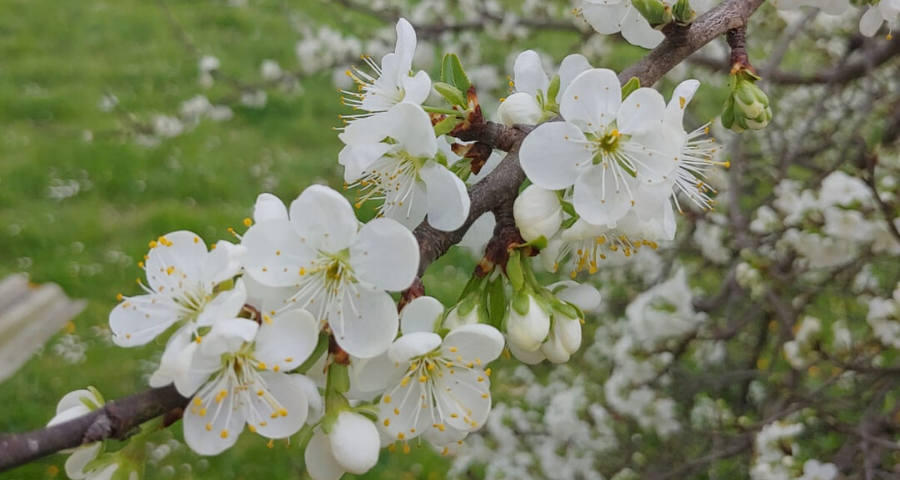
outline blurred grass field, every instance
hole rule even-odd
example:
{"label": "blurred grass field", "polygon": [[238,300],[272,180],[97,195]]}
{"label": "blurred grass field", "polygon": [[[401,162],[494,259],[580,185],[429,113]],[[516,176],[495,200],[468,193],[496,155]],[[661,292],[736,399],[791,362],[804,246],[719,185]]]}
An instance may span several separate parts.
{"label": "blurred grass field", "polygon": [[[58,282],[72,297],[89,299],[89,308],[18,373],[0,385],[0,432],[21,432],[42,426],[54,415],[56,403],[67,392],[93,384],[109,399],[146,389],[146,375],[162,342],[137,350],[115,349],[104,337],[105,324],[117,292],[138,293],[134,280],[143,273],[135,264],[146,253],[148,241],[170,231],[189,228],[209,242],[231,238],[226,229],[241,227],[259,193],[269,190],[288,202],[313,181],[341,187],[341,173],[336,160],[340,144],[331,126],[338,124],[339,98],[327,75],[301,80],[305,94],[291,97],[271,90],[265,110],[236,107],[233,120],[221,123],[204,121],[192,132],[148,148],[117,134],[121,117],[100,110],[99,101],[109,91],[117,96],[121,106],[145,121],[154,113],[176,113],[181,102],[202,93],[214,102],[232,93],[227,85],[217,84],[207,91],[198,86],[197,59],[191,55],[158,2],[5,0],[0,17],[0,277],[19,271],[29,273],[35,282]],[[258,79],[261,59],[274,59],[287,68],[296,67],[293,45],[297,40],[280,2],[255,3],[252,8],[234,8],[217,1],[173,1],[168,7],[201,52],[220,57],[223,71],[232,77]],[[304,477],[302,451],[277,442],[271,451],[262,437],[246,434],[235,449],[215,458],[201,459],[179,447],[148,470],[147,478],[279,479]],[[3,480],[64,478],[65,455],[58,455],[0,475]],[[384,453],[381,464],[365,478],[434,478],[435,473],[408,474],[414,462]],[[313,1],[294,6],[311,22],[328,18],[329,13]],[[432,466],[424,471],[441,472],[443,465],[431,452],[415,453]],[[436,288],[433,294],[451,296],[457,286],[451,280]],[[160,443],[180,436],[177,427],[154,438]]]}

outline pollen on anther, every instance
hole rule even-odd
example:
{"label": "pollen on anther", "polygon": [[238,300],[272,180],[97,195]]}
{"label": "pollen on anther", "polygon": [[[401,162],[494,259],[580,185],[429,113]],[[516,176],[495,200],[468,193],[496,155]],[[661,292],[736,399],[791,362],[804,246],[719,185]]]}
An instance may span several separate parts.
{"label": "pollen on anther", "polygon": [[383,397],[383,403],[388,404],[391,402],[391,396],[389,395],[385,395],[387,396]]}

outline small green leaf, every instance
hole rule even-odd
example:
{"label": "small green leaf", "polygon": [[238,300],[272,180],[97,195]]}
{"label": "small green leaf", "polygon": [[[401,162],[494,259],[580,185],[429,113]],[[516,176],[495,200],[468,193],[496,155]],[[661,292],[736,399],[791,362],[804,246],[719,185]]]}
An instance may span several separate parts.
{"label": "small green leaf", "polygon": [[461,64],[459,57],[453,53],[448,53],[443,58],[442,65],[441,78],[442,82],[452,85],[463,92],[467,92],[471,84]]}
{"label": "small green leaf", "polygon": [[622,88],[622,98],[623,100],[629,96],[633,92],[640,88],[640,80],[636,77],[632,77]]}
{"label": "small green leaf", "polygon": [[437,123],[434,127],[436,138],[449,133],[461,122],[458,117],[448,116]]}
{"label": "small green leaf", "polygon": [[511,306],[514,311],[521,315],[527,315],[530,309],[529,295],[525,293],[521,292],[516,292],[513,296]]}
{"label": "small green leaf", "polygon": [[547,93],[547,98],[546,100],[548,104],[554,104],[559,93],[561,84],[561,80],[560,75],[556,74],[552,79],[549,85]]}
{"label": "small green leaf", "polygon": [[521,256],[519,252],[514,250],[510,255],[506,268],[507,275],[514,290],[518,291],[522,289],[524,285],[524,274],[521,263]]}
{"label": "small green leaf", "polygon": [[507,304],[506,294],[502,276],[498,276],[489,284],[489,322],[498,328],[501,324],[506,312]]}
{"label": "small green leaf", "polygon": [[463,92],[455,86],[449,83],[441,82],[435,82],[433,85],[434,89],[450,103],[465,108],[468,106]]}

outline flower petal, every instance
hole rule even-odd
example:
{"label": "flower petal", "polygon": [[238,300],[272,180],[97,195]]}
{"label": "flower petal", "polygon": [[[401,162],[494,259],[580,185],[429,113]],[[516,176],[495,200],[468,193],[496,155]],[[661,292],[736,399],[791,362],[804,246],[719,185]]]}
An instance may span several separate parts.
{"label": "flower petal", "polygon": [[222,370],[222,364],[221,357],[204,355],[196,342],[190,342],[183,348],[177,351],[173,379],[176,388],[181,395],[187,397],[193,395],[206,383],[210,376]]}
{"label": "flower petal", "polygon": [[193,284],[201,281],[200,268],[208,253],[206,245],[197,234],[187,231],[176,231],[163,236],[164,242],[153,242],[153,246],[148,253],[146,264],[146,272],[148,285],[153,292],[166,293],[182,290],[182,284]]}
{"label": "flower petal", "polygon": [[638,11],[632,7],[621,21],[622,25],[621,29],[622,35],[628,42],[634,45],[649,49],[654,48],[660,44],[665,37],[660,31],[653,29]]}
{"label": "flower petal", "polygon": [[348,472],[360,475],[367,472],[377,463],[380,449],[380,436],[373,422],[359,414],[348,411],[343,411],[339,415],[328,438],[334,458]]}
{"label": "flower petal", "polygon": [[399,74],[406,76],[411,70],[417,44],[417,40],[415,31],[411,24],[404,18],[400,18],[396,25],[397,40],[395,46],[395,52],[398,60],[397,65]]}
{"label": "flower petal", "polygon": [[[243,410],[236,405],[238,399],[233,386],[227,381],[224,375],[217,378],[213,384],[207,386],[203,395],[196,395],[189,406],[184,412],[183,421],[184,438],[187,445],[195,452],[201,455],[216,455],[226,450],[235,444],[244,426],[244,420]],[[223,396],[218,395],[223,391],[228,393]]]}
{"label": "flower petal", "polygon": [[319,339],[319,324],[307,310],[294,309],[282,313],[267,321],[263,322],[256,337],[254,357],[258,360],[264,362],[270,368],[278,367],[278,371],[290,371],[304,363],[314,351]]}
{"label": "flower petal", "polygon": [[414,358],[422,356],[437,349],[441,344],[441,337],[435,333],[427,332],[414,332],[402,336],[393,343],[388,351],[388,355],[391,360],[402,366],[411,362]]}
{"label": "flower petal", "polygon": [[560,103],[560,112],[565,120],[578,126],[582,131],[591,132],[598,132],[603,130],[615,120],[622,102],[621,95],[621,86],[617,76],[611,69],[592,69],[583,72],[573,79],[571,83],[564,93]]}
{"label": "flower petal", "polygon": [[583,17],[598,33],[606,35],[617,33],[621,30],[622,21],[628,11],[629,5],[621,1],[615,2],[610,1],[600,5],[585,3],[583,9]]}
{"label": "flower petal", "polygon": [[259,324],[252,320],[241,318],[232,318],[228,319],[221,319],[214,323],[210,331],[202,340],[200,344],[200,349],[203,355],[216,357],[226,353],[235,353],[246,343],[252,342],[256,335],[259,328]]}
{"label": "flower petal", "polygon": [[66,394],[58,403],[55,416],[47,423],[47,427],[65,422],[91,412],[90,408],[83,402],[87,401],[94,404],[99,404],[98,400],[90,390],[84,389],[79,389]]}
{"label": "flower petal", "polygon": [[630,185],[625,184],[630,181],[623,176],[616,176],[612,169],[617,167],[605,167],[601,165],[596,165],[584,172],[576,181],[573,196],[573,202],[576,212],[586,221],[597,226],[613,225],[631,209]]}
{"label": "flower petal", "polygon": [[591,69],[592,67],[587,59],[582,54],[570,54],[563,59],[560,65],[558,73],[560,77],[560,90],[557,95],[556,99],[557,103],[561,100],[563,94],[571,83],[573,79],[583,72]]}
{"label": "flower petal", "polygon": [[290,209],[291,224],[296,232],[300,237],[300,242],[320,251],[331,253],[336,253],[349,247],[353,243],[360,224],[349,201],[334,190],[328,187],[320,185],[313,185],[304,190],[298,198],[292,202]]}
{"label": "flower petal", "polygon": [[368,291],[362,290],[356,295],[348,294],[339,302],[335,302],[329,310],[328,321],[339,346],[351,355],[363,358],[373,357],[387,351],[397,334],[399,325],[399,319],[395,305],[390,295],[382,291]]}
{"label": "flower petal", "polygon": [[95,442],[95,443],[76,449],[65,463],[65,470],[66,474],[70,479],[75,480],[85,479],[88,475],[84,471],[85,466],[99,455],[104,442]]}
{"label": "flower petal", "polygon": [[[251,410],[257,412],[259,421],[253,424],[258,434],[268,438],[276,439],[289,437],[298,432],[303,426],[309,413],[309,405],[306,395],[306,390],[298,374],[293,375],[264,371],[259,373],[263,385],[249,384],[253,406],[245,404],[243,409],[247,410],[243,415],[248,419],[254,419]],[[281,408],[275,412],[272,402]],[[259,395],[258,391],[263,391],[263,395]]]}
{"label": "flower petal", "polygon": [[639,88],[628,96],[622,103],[617,116],[617,126],[620,132],[627,135],[639,135],[660,131],[662,127],[662,119],[666,109],[665,101],[658,91],[648,88]]}
{"label": "flower petal", "polygon": [[314,480],[338,480],[343,476],[346,471],[337,461],[334,457],[328,438],[320,429],[317,429],[308,444],[304,454],[305,463],[308,474]]}
{"label": "flower petal", "polygon": [[243,279],[238,279],[233,289],[220,292],[216,297],[206,304],[196,320],[197,326],[209,326],[221,319],[236,318],[240,313],[247,300],[247,290]]}
{"label": "flower petal", "polygon": [[497,359],[501,353],[505,343],[503,335],[494,327],[483,324],[472,324],[461,326],[452,330],[444,339],[442,346],[442,353],[445,357],[452,358],[462,357],[463,361],[473,362],[477,365],[485,365]]}
{"label": "flower petal", "polygon": [[676,87],[668,104],[664,115],[664,121],[667,125],[670,128],[683,130],[683,119],[686,106],[690,103],[700,85],[699,81],[694,79],[690,79],[682,82]]}
{"label": "flower petal", "polygon": [[384,115],[383,120],[387,135],[399,143],[401,149],[414,157],[430,159],[434,157],[437,152],[437,142],[432,124],[429,116],[419,105],[404,101],[394,106]]}
{"label": "flower petal", "polygon": [[373,219],[362,227],[355,242],[350,246],[350,265],[359,280],[389,291],[398,291],[408,288],[415,278],[419,263],[419,249],[417,241],[411,232],[393,219]]}
{"label": "flower petal", "polygon": [[563,281],[547,286],[552,291],[559,287],[564,287],[554,294],[560,300],[573,304],[585,313],[592,311],[599,307],[602,299],[599,291],[594,286],[585,284],[579,284],[573,281]]}
{"label": "flower petal", "polygon": [[401,331],[404,335],[415,332],[434,332],[436,324],[440,321],[445,309],[443,304],[438,300],[433,297],[427,296],[423,296],[414,299],[406,305],[400,313],[400,321]]}
{"label": "flower petal", "polygon": [[[389,143],[366,143],[355,145],[346,145],[339,153],[338,160],[340,165],[344,165],[344,181],[348,183],[353,183],[359,180],[363,176],[364,172],[370,168],[372,164],[384,156],[393,147]],[[360,121],[358,120],[351,125],[355,125]]]}
{"label": "flower petal", "polygon": [[528,365],[536,365],[542,362],[546,358],[543,352],[539,349],[535,351],[531,352],[519,349],[515,345],[511,344],[509,346],[510,352],[516,359]]}
{"label": "flower petal", "polygon": [[469,215],[470,199],[464,182],[449,170],[436,162],[428,161],[419,171],[420,176],[426,185],[428,202],[428,223],[438,230],[447,231],[453,231],[461,227]]}
{"label": "flower petal", "polygon": [[445,373],[443,377],[436,379],[436,391],[440,392],[436,397],[438,405],[445,421],[450,427],[466,431],[473,431],[481,427],[487,419],[491,406],[490,383],[484,371],[479,368],[470,369],[466,368],[455,368]]}
{"label": "flower petal", "polygon": [[413,76],[407,76],[402,78],[402,86],[405,92],[403,99],[404,102],[409,102],[420,106],[428,97],[432,90],[432,83],[430,78],[427,73],[423,71],[419,71]]}
{"label": "flower petal", "polygon": [[316,252],[311,246],[301,242],[296,232],[290,222],[273,220],[254,225],[242,236],[242,243],[247,249],[244,259],[245,272],[258,282],[266,286],[273,287],[293,286],[303,277],[299,274],[300,268],[308,268],[311,261],[316,258]]}
{"label": "flower petal", "polygon": [[256,223],[271,220],[288,220],[288,212],[286,207],[280,199],[274,195],[267,193],[262,193],[257,198],[254,208],[253,218]]}
{"label": "flower petal", "polygon": [[398,368],[395,361],[391,360],[387,352],[377,356],[366,359],[353,358],[350,369],[351,388],[347,395],[350,398],[366,401],[370,401],[399,380],[406,371],[406,367]]}
{"label": "flower petal", "polygon": [[553,122],[540,125],[525,138],[520,149],[520,163],[527,176],[534,184],[549,190],[557,190],[569,187],[575,183],[580,171],[590,164],[594,154],[581,130],[570,122]]}
{"label": "flower petal", "polygon": [[884,22],[884,18],[879,11],[877,7],[872,7],[870,6],[860,19],[859,25],[860,33],[865,36],[870,37],[875,35]]}
{"label": "flower petal", "polygon": [[476,249],[480,249],[484,247],[493,235],[493,231],[496,224],[496,218],[492,212],[487,212],[479,217],[470,227],[462,239],[457,245],[462,247],[466,247]]}
{"label": "flower petal", "polygon": [[533,96],[542,91],[546,96],[550,81],[545,72],[539,55],[534,50],[526,50],[518,55],[515,61],[514,68],[514,80],[516,92],[523,92]]}
{"label": "flower petal", "polygon": [[131,297],[126,299],[115,307],[110,314],[109,321],[113,342],[119,347],[130,347],[143,345],[151,341],[166,330],[177,321],[182,308],[169,298],[161,295],[150,294]]}

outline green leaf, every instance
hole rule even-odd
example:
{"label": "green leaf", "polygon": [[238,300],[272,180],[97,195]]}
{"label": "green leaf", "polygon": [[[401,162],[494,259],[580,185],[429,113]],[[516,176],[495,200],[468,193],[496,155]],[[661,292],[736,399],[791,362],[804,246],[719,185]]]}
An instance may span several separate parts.
{"label": "green leaf", "polygon": [[461,64],[459,57],[453,53],[447,53],[443,58],[442,65],[441,78],[442,82],[452,85],[464,93],[468,91],[471,84]]}
{"label": "green leaf", "polygon": [[623,100],[629,96],[633,92],[640,88],[640,80],[636,77],[632,77],[622,88],[622,98]]}
{"label": "green leaf", "polygon": [[489,284],[489,320],[491,324],[499,328],[506,313],[507,303],[505,288],[502,276],[498,276]]}
{"label": "green leaf", "polygon": [[443,82],[435,82],[433,85],[434,89],[451,104],[467,108],[467,104],[464,93],[458,88],[452,84]]}
{"label": "green leaf", "polygon": [[436,138],[447,134],[450,132],[461,122],[458,117],[448,116],[437,123],[434,127]]}
{"label": "green leaf", "polygon": [[555,104],[561,85],[561,78],[557,73],[552,79],[549,85],[547,93],[547,98],[546,100],[548,104]]}

